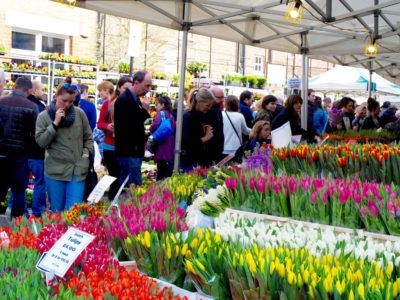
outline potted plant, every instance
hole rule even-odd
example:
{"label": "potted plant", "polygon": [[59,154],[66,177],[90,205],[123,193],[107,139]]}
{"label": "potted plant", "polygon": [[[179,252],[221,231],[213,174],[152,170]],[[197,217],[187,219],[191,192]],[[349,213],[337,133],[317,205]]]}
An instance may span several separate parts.
{"label": "potted plant", "polygon": [[258,88],[262,89],[265,85],[267,81],[267,79],[262,77],[258,77],[257,80],[257,82]]}
{"label": "potted plant", "polygon": [[104,64],[100,64],[99,66],[99,70],[102,71],[109,71],[109,67],[108,66]]}
{"label": "potted plant", "polygon": [[129,63],[125,62],[120,62],[118,65],[119,72],[122,73],[129,73],[130,66]]}
{"label": "potted plant", "polygon": [[207,71],[207,65],[199,62],[192,62],[186,66],[186,70],[188,71],[190,75],[195,76],[193,77],[198,78],[202,72]]}
{"label": "potted plant", "polygon": [[1,44],[0,45],[0,55],[4,55],[6,51],[5,46]]}
{"label": "potted plant", "polygon": [[178,86],[179,84],[179,78],[180,80],[179,74],[173,74],[171,80],[171,86]]}

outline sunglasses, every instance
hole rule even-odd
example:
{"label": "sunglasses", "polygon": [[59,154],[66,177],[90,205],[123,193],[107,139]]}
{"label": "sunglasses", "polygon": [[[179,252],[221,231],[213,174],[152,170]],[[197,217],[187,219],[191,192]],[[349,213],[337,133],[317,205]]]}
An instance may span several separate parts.
{"label": "sunglasses", "polygon": [[77,85],[75,84],[71,84],[66,82],[66,83],[63,84],[63,86],[67,89],[71,89],[75,91],[79,90],[78,89]]}

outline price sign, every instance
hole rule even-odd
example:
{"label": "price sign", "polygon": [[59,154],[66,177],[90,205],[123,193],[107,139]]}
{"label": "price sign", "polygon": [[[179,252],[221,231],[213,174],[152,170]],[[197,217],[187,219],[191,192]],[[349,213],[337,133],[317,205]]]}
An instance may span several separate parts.
{"label": "price sign", "polygon": [[54,245],[49,251],[46,256],[42,258],[36,266],[42,270],[51,271],[56,275],[63,278],[65,274],[70,267],[74,262],[79,255],[88,245],[95,237],[94,236],[82,231],[75,228],[70,227],[67,231]]}
{"label": "price sign", "polygon": [[89,203],[98,203],[101,198],[106,190],[116,179],[116,177],[108,176],[110,175],[106,175],[102,177],[102,178],[97,184],[87,199]]}
{"label": "price sign", "polygon": [[289,78],[287,83],[289,88],[292,89],[300,89],[301,85],[301,81],[300,78],[296,77],[292,77],[294,78]]}

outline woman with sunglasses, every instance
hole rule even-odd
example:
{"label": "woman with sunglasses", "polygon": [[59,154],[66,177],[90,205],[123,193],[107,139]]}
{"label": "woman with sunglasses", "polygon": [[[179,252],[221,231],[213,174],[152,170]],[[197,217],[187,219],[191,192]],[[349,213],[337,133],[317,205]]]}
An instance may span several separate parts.
{"label": "woman with sunglasses", "polygon": [[76,203],[81,203],[84,195],[85,181],[89,168],[89,153],[93,151],[93,138],[91,129],[87,118],[83,110],[73,105],[78,87],[71,82],[71,78],[67,77],[65,81],[58,86],[55,97],[55,100],[51,102],[47,110],[40,113],[37,119],[36,126],[36,140],[39,146],[46,149],[45,162],[45,178],[48,195],[52,211],[57,212],[70,209]]}

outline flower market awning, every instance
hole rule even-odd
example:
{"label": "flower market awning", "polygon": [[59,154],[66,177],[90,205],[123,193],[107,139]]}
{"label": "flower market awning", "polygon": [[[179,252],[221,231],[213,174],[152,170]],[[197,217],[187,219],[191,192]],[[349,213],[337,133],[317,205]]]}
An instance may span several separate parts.
{"label": "flower market awning", "polygon": [[[302,98],[307,98],[308,57],[327,60],[338,64],[360,66],[376,72],[385,72],[393,77],[400,75],[400,68],[397,64],[400,58],[400,0],[355,0],[349,1],[341,0],[179,0],[73,0],[78,7],[84,8],[174,29],[183,31],[182,40],[180,76],[180,98],[178,104],[175,163],[174,170],[178,172],[182,129],[181,127],[183,112],[183,92],[187,45],[187,35],[189,31],[193,33],[227,40],[249,45],[287,52],[303,54],[302,88]],[[303,8],[302,21],[295,24],[287,22],[284,17],[289,4]],[[366,41],[379,43],[379,51],[375,57],[364,57]],[[302,107],[302,127],[307,128],[307,106]],[[59,2],[72,3],[68,0],[53,0]]]}
{"label": "flower market awning", "polygon": [[[97,0],[76,0],[76,6],[178,30],[189,29],[192,33],[224,39],[250,45],[293,53],[304,53],[310,56],[343,65],[361,66],[379,72],[383,71],[392,76],[400,76],[400,69],[397,63],[400,58],[400,0],[354,0],[350,1],[340,0],[302,0],[303,13],[301,24],[293,24],[286,21],[284,15],[290,1],[286,0],[193,0],[189,1],[167,0],[154,1],[150,0],[115,0],[111,1]],[[379,45],[377,57],[367,57],[363,55],[366,42],[372,39],[377,41]],[[187,10],[187,16],[185,20],[185,10]]]}
{"label": "flower market awning", "polygon": [[[360,68],[342,66],[338,66],[318,76],[313,77],[308,80],[308,87],[318,91],[362,91],[367,92],[369,83],[370,75],[368,70]],[[389,94],[400,95],[400,86],[394,84],[375,73],[372,74],[372,90],[376,92]]]}

